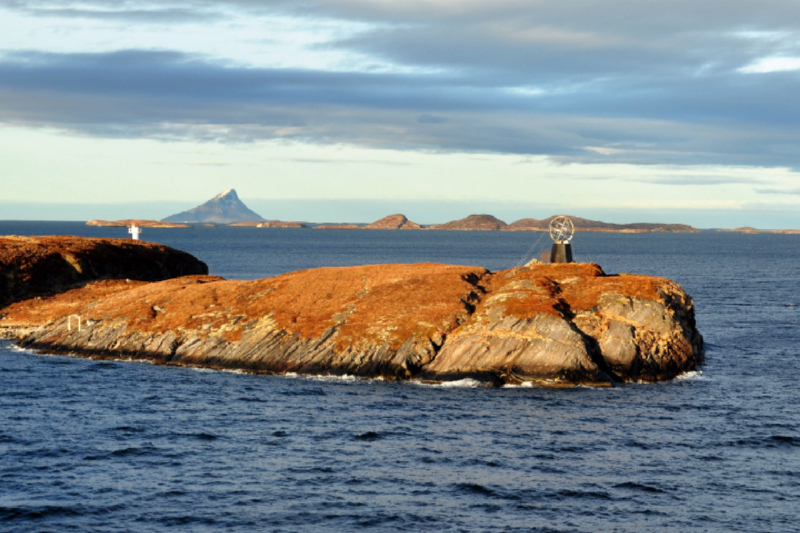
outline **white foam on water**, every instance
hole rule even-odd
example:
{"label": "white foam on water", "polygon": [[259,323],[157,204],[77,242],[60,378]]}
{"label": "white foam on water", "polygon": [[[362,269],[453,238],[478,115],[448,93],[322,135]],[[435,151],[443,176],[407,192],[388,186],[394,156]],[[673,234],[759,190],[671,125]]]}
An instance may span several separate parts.
{"label": "white foam on water", "polygon": [[90,360],[105,361],[109,361],[113,362],[114,361],[136,363],[147,364],[156,366],[158,364],[156,362],[145,359],[135,359],[131,357],[125,358],[107,359],[101,358],[89,357]]}
{"label": "white foam on water", "polygon": [[218,369],[190,366],[186,367],[200,372],[220,372],[233,374],[237,374],[248,375],[252,373],[245,370],[239,369]]}
{"label": "white foam on water", "polygon": [[347,382],[362,381],[367,379],[359,377],[345,374],[346,375],[314,375],[302,376],[308,379],[318,381],[335,381],[333,382],[343,381]]}
{"label": "white foam on water", "polygon": [[505,384],[500,388],[534,388],[534,386],[533,382],[523,382],[519,384]]}
{"label": "white foam on water", "polygon": [[30,349],[24,348],[13,344],[9,346],[10,351],[15,352],[24,353],[35,354],[35,351]]}
{"label": "white foam on water", "polygon": [[317,381],[334,382],[342,382],[371,381],[383,381],[382,377],[374,378],[366,378],[347,374],[343,375],[319,375],[299,374],[295,372],[287,372],[282,374],[278,374],[279,376]]}
{"label": "white foam on water", "polygon": [[674,378],[675,381],[690,380],[696,380],[705,379],[703,376],[703,372],[699,370],[695,370],[693,371],[686,372],[679,375]]}
{"label": "white foam on water", "polygon": [[471,378],[465,378],[460,380],[448,381],[437,383],[427,383],[419,381],[411,381],[414,385],[440,388],[475,388],[485,386],[487,384]]}

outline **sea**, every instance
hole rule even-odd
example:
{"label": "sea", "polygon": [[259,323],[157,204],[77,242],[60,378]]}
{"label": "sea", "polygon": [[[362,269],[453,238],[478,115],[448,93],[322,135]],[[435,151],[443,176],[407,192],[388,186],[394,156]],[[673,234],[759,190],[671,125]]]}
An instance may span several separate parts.
{"label": "sea", "polygon": [[[438,386],[345,378],[255,375],[37,354],[0,340],[0,531],[5,532],[417,532],[800,532],[800,235],[754,234],[707,231],[696,234],[627,234],[577,233],[572,242],[576,260],[598,262],[607,273],[628,272],[667,277],[680,283],[695,301],[698,326],[706,341],[706,362],[699,370],[662,384],[627,384],[608,389],[487,388],[470,381]],[[232,279],[255,279],[305,268],[383,263],[435,262],[483,266],[493,271],[509,268],[549,247],[549,236],[528,232],[367,231],[217,227],[185,229],[144,229],[142,238],[186,250],[209,264],[210,273]],[[128,237],[126,228],[91,228],[78,223],[0,221],[0,234]]]}

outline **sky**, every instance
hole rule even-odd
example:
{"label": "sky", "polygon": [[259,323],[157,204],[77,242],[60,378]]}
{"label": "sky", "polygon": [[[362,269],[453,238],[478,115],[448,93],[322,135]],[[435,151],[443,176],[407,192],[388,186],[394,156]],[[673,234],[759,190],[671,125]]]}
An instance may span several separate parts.
{"label": "sky", "polygon": [[227,1],[102,1],[65,2],[0,0],[0,219],[83,220],[94,218],[162,218],[199,204],[230,187],[263,218],[317,222],[369,222],[397,211],[422,224],[443,222],[476,213],[491,213],[506,221],[564,213],[611,222],[668,222],[710,227],[800,228],[800,3],[795,0],[603,0],[391,1],[387,0]]}

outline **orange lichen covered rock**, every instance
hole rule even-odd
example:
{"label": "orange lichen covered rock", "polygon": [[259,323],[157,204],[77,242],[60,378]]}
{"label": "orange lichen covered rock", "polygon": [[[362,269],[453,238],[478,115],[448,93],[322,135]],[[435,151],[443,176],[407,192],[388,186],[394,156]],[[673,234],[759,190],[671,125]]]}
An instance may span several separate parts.
{"label": "orange lichen covered rock", "polygon": [[153,281],[194,274],[208,274],[208,269],[205,264],[187,253],[154,243],[124,239],[94,239],[64,236],[54,237],[29,237],[8,236],[0,238],[0,307],[17,300],[53,294],[100,279],[125,279]]}
{"label": "orange lichen covered rock", "polygon": [[[488,273],[482,268],[429,264],[410,265],[382,265],[307,270],[255,281],[229,281],[207,276],[184,277],[156,283],[132,285],[128,290],[117,283],[101,282],[44,300],[21,302],[6,308],[5,326],[46,324],[23,340],[23,346],[103,357],[143,358],[162,362],[265,372],[281,372],[350,374],[391,379],[409,379],[434,358],[446,335],[469,317],[480,297],[479,280]],[[67,316],[79,314],[87,325],[80,331],[67,329]]]}
{"label": "orange lichen covered rock", "polygon": [[[607,276],[593,264],[538,265],[491,273],[482,268],[425,263],[413,265],[377,265],[306,270],[255,281],[228,281],[212,276],[189,276],[152,283],[128,280],[100,280],[48,298],[21,301],[4,308],[0,325],[29,348],[107,358],[139,358],[161,363],[279,373],[345,374],[392,379],[454,380],[469,377],[493,383],[529,383],[546,386],[587,385],[604,386],[623,381],[658,381],[695,369],[702,359],[703,339],[696,330],[692,301],[677,284],[662,278],[628,275]],[[67,316],[80,315],[83,327],[69,329]]]}

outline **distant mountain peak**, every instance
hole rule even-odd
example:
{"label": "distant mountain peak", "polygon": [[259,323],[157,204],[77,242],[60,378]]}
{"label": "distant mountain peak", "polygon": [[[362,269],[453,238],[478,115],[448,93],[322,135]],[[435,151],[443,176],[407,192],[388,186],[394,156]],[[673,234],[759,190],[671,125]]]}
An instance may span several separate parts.
{"label": "distant mountain peak", "polygon": [[238,195],[235,189],[230,188],[215,196],[212,200],[221,199],[228,197],[232,198],[231,199],[239,201]]}
{"label": "distant mountain peak", "polygon": [[228,224],[236,222],[255,221],[264,221],[262,217],[248,208],[239,198],[237,192],[232,188],[224,191],[198,207],[164,218],[163,222],[202,223]]}

